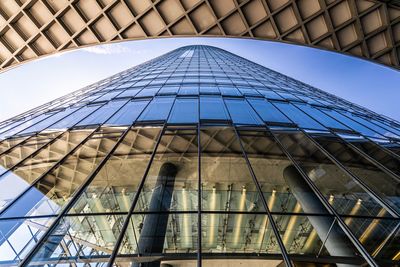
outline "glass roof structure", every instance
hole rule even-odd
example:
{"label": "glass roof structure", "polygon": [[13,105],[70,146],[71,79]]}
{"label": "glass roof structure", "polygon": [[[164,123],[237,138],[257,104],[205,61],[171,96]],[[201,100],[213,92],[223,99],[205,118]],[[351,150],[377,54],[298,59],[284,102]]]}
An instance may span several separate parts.
{"label": "glass roof structure", "polygon": [[258,266],[394,266],[400,261],[400,123],[218,48],[207,46],[185,46],[0,123],[0,266],[225,266],[242,266],[249,263]]}

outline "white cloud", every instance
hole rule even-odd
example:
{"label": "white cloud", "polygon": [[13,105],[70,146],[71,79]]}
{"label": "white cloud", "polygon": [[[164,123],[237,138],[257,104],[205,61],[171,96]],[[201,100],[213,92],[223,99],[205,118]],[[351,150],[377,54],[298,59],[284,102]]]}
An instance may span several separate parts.
{"label": "white cloud", "polygon": [[137,53],[141,51],[135,51],[123,45],[119,44],[103,44],[105,45],[101,45],[84,48],[81,50],[83,50],[90,53],[100,54],[107,55],[113,54],[132,53]]}

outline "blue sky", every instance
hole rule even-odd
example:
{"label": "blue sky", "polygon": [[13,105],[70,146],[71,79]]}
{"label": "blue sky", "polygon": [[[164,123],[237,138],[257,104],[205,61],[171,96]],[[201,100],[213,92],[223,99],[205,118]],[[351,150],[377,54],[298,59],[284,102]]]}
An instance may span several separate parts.
{"label": "blue sky", "polygon": [[400,95],[400,72],[390,68],[353,57],[312,48],[281,43],[243,39],[213,38],[170,38],[139,41],[133,41],[101,46],[95,46],[55,55],[27,63],[0,74],[0,88],[2,97],[0,101],[0,121],[1,121],[75,90],[179,47],[191,44],[205,44],[219,47],[326,91],[368,108],[378,113],[386,115],[400,121],[400,112],[398,106]]}

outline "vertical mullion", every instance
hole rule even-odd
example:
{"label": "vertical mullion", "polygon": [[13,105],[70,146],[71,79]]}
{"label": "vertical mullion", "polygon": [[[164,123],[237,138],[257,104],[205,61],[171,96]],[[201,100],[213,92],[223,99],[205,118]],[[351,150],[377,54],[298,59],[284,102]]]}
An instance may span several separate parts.
{"label": "vertical mullion", "polygon": [[254,183],[255,183],[258,193],[259,194],[262,201],[263,205],[266,210],[267,215],[273,231],[277,240],[282,253],[283,258],[285,263],[287,267],[292,267],[293,265],[290,259],[283,242],[280,236],[279,231],[276,225],[272,215],[270,212],[267,202],[260,186],[253,170],[249,160],[245,151],[239,135],[237,131],[236,127],[233,127],[236,137],[237,138],[241,148],[242,154],[246,162],[248,168],[252,177]]}
{"label": "vertical mullion", "polygon": [[329,212],[330,214],[335,216],[341,229],[346,233],[348,238],[352,241],[353,245],[356,247],[368,264],[375,267],[380,267],[373,258],[362,245],[361,243],[354,235],[336,211],[331,207],[329,203],[307,175],[303,171],[295,160],[271,130],[267,127],[266,127],[271,133],[273,138],[280,148],[286,155],[305,181],[316,195],[320,201],[325,207]]}
{"label": "vertical mullion", "polygon": [[[126,128],[122,133],[119,138],[111,149],[90,175],[86,179],[75,192],[71,197],[71,199],[56,218],[52,224],[45,233],[40,239],[34,248],[29,252],[25,258],[20,264],[21,267],[29,265],[29,262],[35,254],[39,250],[41,246],[44,242],[50,235],[52,231],[56,228],[58,224],[64,216],[75,203],[79,198],[81,194],[92,181],[106,163],[113,153],[124,139],[129,132],[132,126]],[[97,130],[90,135],[91,137]],[[98,129],[101,127],[99,125]]]}
{"label": "vertical mullion", "polygon": [[122,242],[125,235],[125,233],[129,225],[130,219],[134,210],[135,207],[139,199],[140,194],[144,186],[146,179],[154,158],[157,152],[157,150],[161,140],[166,128],[166,124],[165,123],[162,129],[159,134],[157,141],[144,173],[133,200],[123,225],[121,229],[120,228],[120,233],[114,247],[113,251],[110,256],[110,259],[107,265],[108,267],[112,267],[117,255]]}
{"label": "vertical mullion", "polygon": [[201,267],[202,265],[202,227],[201,223],[202,223],[201,217],[202,213],[202,197],[201,184],[202,186],[201,177],[201,151],[200,130],[200,53],[202,49],[199,47],[196,49],[199,54],[197,58],[198,58],[199,64],[199,69],[198,73],[199,77],[198,91],[199,95],[197,99],[198,101],[198,111],[197,109],[198,114],[197,133],[198,145],[197,143],[198,149],[198,167],[197,165],[198,171],[198,195],[197,193],[198,199],[198,240],[197,263],[197,267]]}

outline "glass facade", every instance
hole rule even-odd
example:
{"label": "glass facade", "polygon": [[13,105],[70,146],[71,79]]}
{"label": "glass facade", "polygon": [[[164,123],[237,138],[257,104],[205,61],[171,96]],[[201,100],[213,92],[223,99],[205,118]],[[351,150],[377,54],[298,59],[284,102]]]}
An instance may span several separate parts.
{"label": "glass facade", "polygon": [[186,46],[178,49],[15,117],[0,123],[0,266],[168,266],[242,266],[248,264],[261,266],[397,266],[400,260],[400,123],[218,48],[206,46]]}

